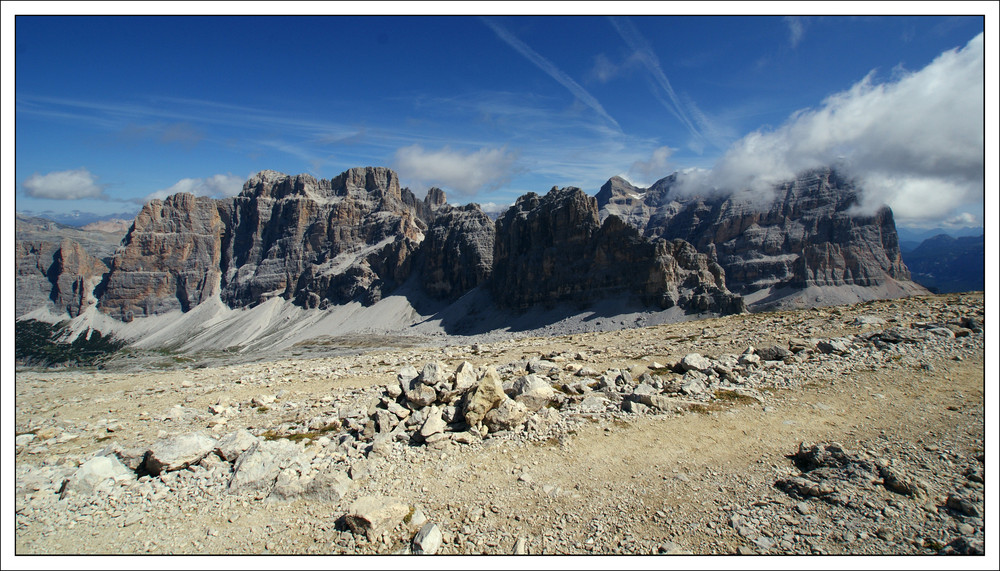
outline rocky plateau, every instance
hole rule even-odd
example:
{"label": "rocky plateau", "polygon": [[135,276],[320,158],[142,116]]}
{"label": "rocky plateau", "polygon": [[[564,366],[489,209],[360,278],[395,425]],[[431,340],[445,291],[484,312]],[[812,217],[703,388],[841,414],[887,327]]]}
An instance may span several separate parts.
{"label": "rocky plateau", "polygon": [[10,509],[16,554],[372,554],[910,555],[965,554],[964,567],[989,568],[996,535],[984,522],[995,513],[996,495],[988,491],[985,416],[987,394],[996,392],[985,380],[986,319],[983,293],[914,297],[841,306],[728,316],[614,331],[465,343],[453,337],[412,346],[381,339],[375,351],[359,342],[350,354],[331,356],[260,355],[253,363],[217,364],[194,352],[137,367],[125,354],[113,358],[100,369],[19,369],[15,377],[14,495]]}

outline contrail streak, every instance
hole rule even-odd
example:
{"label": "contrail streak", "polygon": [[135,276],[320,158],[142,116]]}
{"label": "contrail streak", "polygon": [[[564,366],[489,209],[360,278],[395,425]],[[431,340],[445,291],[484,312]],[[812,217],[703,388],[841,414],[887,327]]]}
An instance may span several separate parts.
{"label": "contrail streak", "polygon": [[658,59],[646,40],[628,19],[613,17],[609,19],[622,38],[637,55],[639,59],[652,77],[655,84],[665,92],[669,101],[654,90],[654,94],[664,107],[679,119],[691,133],[703,143],[707,141],[706,137],[696,126],[677,95],[661,67]]}
{"label": "contrail streak", "polygon": [[578,99],[596,112],[610,123],[621,133],[621,126],[610,116],[596,99],[581,86],[552,63],[536,52],[497,23],[487,18],[482,18],[483,22],[495,32],[497,36],[540,69],[566,88]]}

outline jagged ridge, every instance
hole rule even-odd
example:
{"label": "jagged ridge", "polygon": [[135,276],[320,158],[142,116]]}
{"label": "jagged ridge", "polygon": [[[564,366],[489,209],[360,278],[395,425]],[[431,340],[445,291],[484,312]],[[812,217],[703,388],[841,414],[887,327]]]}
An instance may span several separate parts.
{"label": "jagged ridge", "polygon": [[[891,212],[887,208],[868,216],[852,213],[858,189],[829,168],[811,172],[776,188],[774,200],[764,204],[737,197],[690,197],[677,194],[675,174],[643,190],[615,176],[592,198],[577,188],[554,188],[544,196],[529,192],[494,223],[477,205],[449,206],[443,191],[433,187],[422,202],[388,168],[353,168],[330,180],[265,170],[250,178],[239,195],[222,201],[183,193],[145,205],[107,268],[86,258],[71,244],[63,245],[65,263],[46,266],[60,274],[49,277],[59,310],[77,314],[97,299],[99,310],[121,321],[191,308],[217,297],[230,308],[251,307],[278,296],[307,309],[356,302],[371,306],[416,277],[417,290],[430,299],[453,300],[483,286],[498,308],[518,310],[569,302],[581,306],[602,298],[632,298],[655,309],[679,307],[688,312],[732,313],[746,309],[741,296],[778,287],[797,288],[836,286],[875,287],[890,281],[908,283],[909,274],[901,259]],[[30,274],[32,256],[52,256],[49,250],[21,255],[18,263]]]}

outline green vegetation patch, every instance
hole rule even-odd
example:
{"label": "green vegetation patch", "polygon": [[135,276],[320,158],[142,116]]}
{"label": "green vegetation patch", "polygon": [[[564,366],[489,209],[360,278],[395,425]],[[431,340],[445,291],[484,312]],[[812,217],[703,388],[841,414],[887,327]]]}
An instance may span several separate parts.
{"label": "green vegetation patch", "polygon": [[340,423],[334,422],[326,425],[316,430],[302,433],[290,433],[280,434],[273,430],[268,430],[261,435],[266,440],[275,440],[281,438],[289,440],[293,442],[299,442],[306,439],[314,440],[327,433],[334,432],[340,428]]}
{"label": "green vegetation patch", "polygon": [[715,398],[720,401],[731,402],[737,404],[745,404],[743,405],[758,403],[758,400],[750,396],[741,394],[735,391],[729,390],[719,390],[715,392]]}
{"label": "green vegetation patch", "polygon": [[111,334],[105,336],[99,330],[89,329],[69,342],[63,341],[68,335],[68,321],[52,324],[36,320],[16,321],[15,340],[15,356],[18,364],[40,366],[69,365],[93,365],[101,363],[123,348],[127,342],[115,338]]}

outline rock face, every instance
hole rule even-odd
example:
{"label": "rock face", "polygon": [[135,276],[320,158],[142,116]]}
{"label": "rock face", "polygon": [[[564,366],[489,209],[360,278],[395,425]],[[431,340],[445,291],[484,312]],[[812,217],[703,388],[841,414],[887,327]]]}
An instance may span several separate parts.
{"label": "rock face", "polygon": [[[449,205],[439,205],[433,214],[433,221],[428,228],[422,248],[422,284],[425,291],[435,298],[455,298],[485,282],[492,273],[493,255],[496,231],[494,223],[476,203],[460,207],[453,207]],[[429,192],[428,199],[432,196]]]}
{"label": "rock face", "polygon": [[357,300],[370,306],[409,277],[413,253],[424,237],[413,208],[404,202],[396,173],[386,168],[352,168],[332,180],[318,180],[308,175],[287,176],[273,171],[263,171],[246,182],[242,193],[233,200],[230,219],[226,220],[227,234],[223,244],[221,297],[230,307],[250,306],[275,296],[291,299],[306,308],[323,307],[330,303],[339,304]]}
{"label": "rock face", "polygon": [[86,231],[38,218],[30,218],[17,214],[15,222],[16,232],[15,257],[17,265],[16,280],[15,311],[17,318],[37,308],[47,306],[57,312],[64,312],[73,318],[97,301],[93,293],[107,271],[110,260],[123,235],[96,230]]}
{"label": "rock face", "polygon": [[92,292],[109,269],[101,260],[89,254],[78,242],[64,238],[60,243],[42,242],[18,242],[16,247],[18,290],[18,316],[50,301],[56,311],[65,312],[73,318],[97,301]]}
{"label": "rock face", "polygon": [[746,310],[743,296],[778,288],[795,290],[831,286],[877,289],[885,284],[908,284],[920,294],[901,258],[891,211],[886,209],[869,216],[852,213],[859,191],[831,169],[813,171],[776,188],[773,200],[761,204],[742,197],[681,197],[674,174],[643,190],[616,176],[594,198],[572,187],[524,195],[494,223],[478,205],[451,206],[442,190],[432,187],[422,201],[400,185],[396,173],[382,166],[351,169],[330,180],[263,170],[249,179],[238,197],[218,200],[181,193],[143,207],[115,255],[106,262],[79,241],[51,242],[21,240],[18,244],[18,283],[30,291],[18,311],[46,302],[74,317],[96,302],[99,310],[123,321],[177,310],[186,311],[215,296],[230,308],[251,307],[277,297],[310,309],[353,303],[371,305],[398,291],[450,302],[479,287],[501,309],[521,311],[540,305],[574,304],[581,308],[601,299],[625,299],[661,309],[677,307],[686,312],[734,313]]}
{"label": "rock face", "polygon": [[855,185],[830,169],[810,171],[776,188],[773,200],[761,204],[748,199],[728,197],[682,197],[675,192],[676,174],[662,179],[647,189],[639,189],[619,178],[609,180],[597,195],[602,217],[619,216],[649,238],[682,239],[694,245],[698,252],[713,253],[724,270],[728,289],[743,295],[774,286],[804,287],[852,285],[866,287],[881,285],[889,280],[909,281],[910,275],[900,256],[899,244],[891,211],[887,207],[870,216],[851,213],[851,208],[859,201]]}
{"label": "rock face", "polygon": [[84,310],[98,301],[93,294],[95,288],[109,269],[103,262],[86,252],[81,244],[64,238],[53,258],[53,265],[50,269],[50,278],[54,278],[55,282],[51,297],[57,309],[64,309],[72,318],[78,315]]}
{"label": "rock face", "polygon": [[127,322],[136,317],[154,315],[176,309],[186,311],[218,292],[223,233],[227,230],[222,217],[228,213],[217,200],[180,192],[163,200],[152,200],[143,207],[113,261],[99,304],[100,311]]}
{"label": "rock face", "polygon": [[522,197],[498,219],[492,283],[492,292],[499,306],[523,310],[538,303],[549,304],[559,302],[583,303],[604,297],[626,294],[636,295],[644,301],[665,308],[677,305],[691,310],[728,312],[742,311],[742,302],[726,289],[724,272],[708,255],[699,253],[689,244],[681,240],[646,239],[616,216],[610,216],[601,225],[596,199],[585,195],[579,188],[552,189],[544,198],[532,192]]}
{"label": "rock face", "polygon": [[17,265],[16,278],[17,282],[16,313],[18,317],[35,309],[47,305],[50,301],[50,297],[53,285],[49,279],[49,269],[54,265],[54,258],[58,245],[51,242],[37,241],[19,241],[15,245],[15,257]]}

